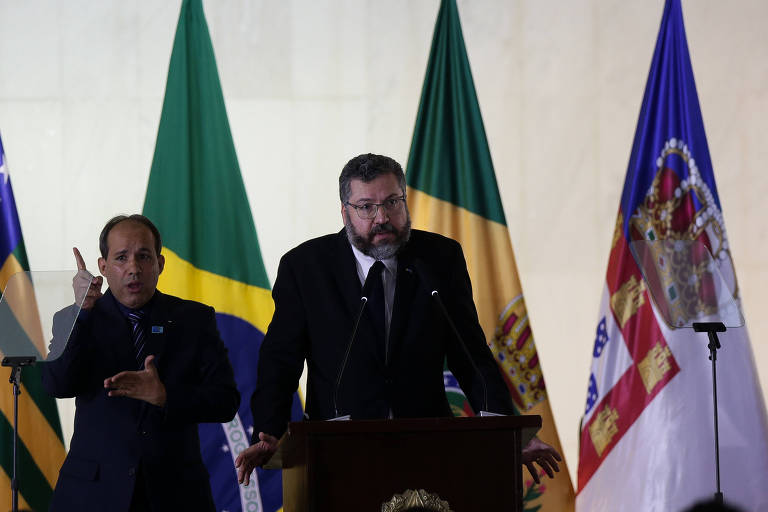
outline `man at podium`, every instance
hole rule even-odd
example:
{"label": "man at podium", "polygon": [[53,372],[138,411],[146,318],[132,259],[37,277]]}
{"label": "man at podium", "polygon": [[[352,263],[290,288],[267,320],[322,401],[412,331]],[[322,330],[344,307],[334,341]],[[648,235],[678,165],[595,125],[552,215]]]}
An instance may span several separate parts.
{"label": "man at podium", "polygon": [[[454,240],[433,233],[412,229],[406,199],[405,177],[400,165],[389,157],[365,153],[347,162],[339,177],[340,209],[344,227],[341,231],[307,241],[290,251],[281,258],[273,293],[276,308],[259,353],[257,386],[251,400],[254,423],[253,444],[236,458],[239,482],[247,484],[252,470],[266,462],[276,450],[279,437],[286,431],[292,400],[306,359],[308,369],[305,414],[309,420],[325,420],[347,415],[354,419],[448,417],[452,415],[444,390],[443,375],[444,361],[456,377],[474,410],[513,415],[512,400],[481,330],[472,296],[471,284],[461,246]],[[538,462],[551,477],[560,457],[554,449],[535,438],[524,451],[524,463]]]}

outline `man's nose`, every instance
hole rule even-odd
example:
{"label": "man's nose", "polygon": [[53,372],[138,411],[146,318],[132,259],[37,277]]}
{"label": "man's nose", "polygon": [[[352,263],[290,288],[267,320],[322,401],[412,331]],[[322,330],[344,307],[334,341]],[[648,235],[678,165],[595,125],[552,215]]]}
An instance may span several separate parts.
{"label": "man's nose", "polygon": [[128,269],[129,273],[133,274],[137,274],[140,273],[141,268],[138,259],[134,258],[129,258],[128,261]]}
{"label": "man's nose", "polygon": [[374,217],[374,222],[377,224],[382,224],[388,222],[389,218],[389,214],[384,206],[385,205],[378,205],[377,208],[376,214]]}

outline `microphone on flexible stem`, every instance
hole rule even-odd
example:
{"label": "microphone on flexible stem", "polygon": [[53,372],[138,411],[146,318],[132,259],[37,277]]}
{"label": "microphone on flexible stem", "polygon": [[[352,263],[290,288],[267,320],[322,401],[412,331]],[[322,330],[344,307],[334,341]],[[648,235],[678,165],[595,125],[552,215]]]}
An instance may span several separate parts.
{"label": "microphone on flexible stem", "polygon": [[337,377],[334,387],[333,396],[334,411],[335,417],[331,420],[346,420],[350,419],[350,415],[339,416],[337,401],[338,396],[338,392],[343,373],[345,369],[352,345],[354,341],[359,325],[365,306],[368,300],[367,296],[362,296],[360,300],[360,305],[349,341],[347,345],[345,354],[340,368]]}
{"label": "microphone on flexible stem", "polygon": [[437,289],[432,286],[431,273],[420,259],[414,261],[413,266],[418,274],[422,279],[427,287],[430,291],[430,295],[434,298],[464,353],[478,377],[482,385],[484,410],[479,411],[479,416],[498,416],[499,414],[493,413],[488,411],[487,385],[484,377],[475,363],[462,337],[449,314],[443,302]]}

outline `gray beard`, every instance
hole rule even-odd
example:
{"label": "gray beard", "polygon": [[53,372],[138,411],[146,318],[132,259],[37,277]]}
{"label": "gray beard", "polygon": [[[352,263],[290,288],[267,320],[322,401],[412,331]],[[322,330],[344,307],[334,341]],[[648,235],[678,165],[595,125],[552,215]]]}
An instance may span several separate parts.
{"label": "gray beard", "polygon": [[[377,260],[384,260],[395,256],[402,247],[406,244],[409,239],[411,231],[411,220],[407,212],[407,221],[402,230],[398,231],[389,223],[375,226],[367,238],[357,232],[349,219],[348,212],[345,211],[345,229],[349,242],[355,247],[363,253]],[[371,240],[374,235],[384,232],[390,232],[395,234],[395,239],[390,243],[386,243],[378,245],[374,245]]]}

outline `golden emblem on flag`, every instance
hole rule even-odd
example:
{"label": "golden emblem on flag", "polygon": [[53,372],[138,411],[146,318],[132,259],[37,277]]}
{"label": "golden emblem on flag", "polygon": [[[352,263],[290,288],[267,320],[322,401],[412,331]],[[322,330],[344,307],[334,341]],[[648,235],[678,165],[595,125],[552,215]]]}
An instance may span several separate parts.
{"label": "golden emblem on flag", "polygon": [[[631,239],[662,240],[697,240],[707,247],[733,295],[737,298],[739,293],[729,248],[726,238],[723,218],[710,187],[702,177],[687,145],[682,141],[673,138],[667,141],[657,160],[657,171],[646,196],[630,219]],[[707,269],[701,254],[685,250],[681,243],[673,261],[655,261],[674,318],[679,325],[683,325],[698,313],[712,313],[711,271]],[[688,168],[688,175],[682,178],[673,168],[675,156],[681,166]]]}
{"label": "golden emblem on flag", "polygon": [[589,434],[593,444],[599,456],[601,456],[605,449],[610,443],[613,438],[618,432],[618,427],[616,423],[619,417],[617,410],[607,406],[596,414],[595,418],[589,427]]}
{"label": "golden emblem on flag", "polygon": [[513,299],[504,309],[499,316],[495,330],[494,337],[489,344],[510,385],[512,395],[516,406],[523,411],[527,411],[535,405],[546,398],[546,394],[543,376],[529,322],[523,295],[521,294]]}
{"label": "golden emblem on flag", "polygon": [[637,279],[633,274],[611,297],[610,301],[612,310],[613,310],[619,322],[622,329],[630,319],[645,302],[644,294],[645,290],[645,285],[643,281]]}
{"label": "golden emblem on flag", "polygon": [[645,357],[638,363],[637,367],[645,387],[648,394],[650,394],[658,382],[662,380],[665,374],[670,371],[671,367],[670,360],[671,356],[671,352],[668,346],[663,347],[658,340],[657,343],[650,349]]}

